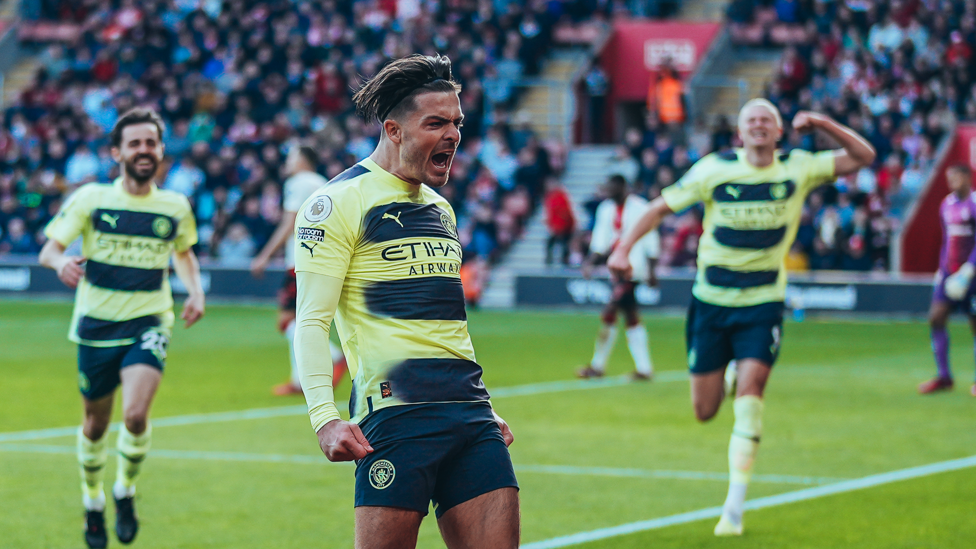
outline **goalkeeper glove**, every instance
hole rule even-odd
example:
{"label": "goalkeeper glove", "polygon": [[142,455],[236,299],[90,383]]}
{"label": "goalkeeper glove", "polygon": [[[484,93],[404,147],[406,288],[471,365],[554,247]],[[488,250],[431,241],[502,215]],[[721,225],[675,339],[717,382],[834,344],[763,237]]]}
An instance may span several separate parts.
{"label": "goalkeeper glove", "polygon": [[957,301],[964,298],[969,288],[976,269],[973,264],[966,262],[957,271],[945,279],[945,295],[949,298]]}

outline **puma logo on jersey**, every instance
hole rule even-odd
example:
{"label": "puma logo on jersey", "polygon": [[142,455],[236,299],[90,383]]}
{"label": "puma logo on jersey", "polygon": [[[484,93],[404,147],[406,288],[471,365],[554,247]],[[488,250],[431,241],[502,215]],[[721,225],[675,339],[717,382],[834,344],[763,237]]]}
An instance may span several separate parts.
{"label": "puma logo on jersey", "polygon": [[731,185],[726,187],[726,192],[734,199],[738,200],[741,194],[741,190],[737,187]]}
{"label": "puma logo on jersey", "polygon": [[402,229],[403,225],[399,218],[402,212],[398,212],[396,216],[390,215],[392,214],[386,213],[384,214],[381,219],[391,219],[395,221]]}
{"label": "puma logo on jersey", "polygon": [[100,219],[110,225],[112,229],[117,229],[117,223],[119,219],[120,215],[112,216],[106,213],[101,213]]}
{"label": "puma logo on jersey", "polygon": [[314,248],[318,245],[313,243],[310,247],[307,242],[301,242],[301,247],[307,249],[309,252],[311,257],[314,257]]}

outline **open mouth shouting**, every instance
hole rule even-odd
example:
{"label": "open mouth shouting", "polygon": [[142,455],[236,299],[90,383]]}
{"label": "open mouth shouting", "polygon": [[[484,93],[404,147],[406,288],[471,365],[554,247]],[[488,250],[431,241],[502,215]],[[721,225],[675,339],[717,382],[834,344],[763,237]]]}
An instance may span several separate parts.
{"label": "open mouth shouting", "polygon": [[451,166],[452,160],[455,153],[455,148],[436,152],[431,156],[431,162],[437,174],[446,174]]}

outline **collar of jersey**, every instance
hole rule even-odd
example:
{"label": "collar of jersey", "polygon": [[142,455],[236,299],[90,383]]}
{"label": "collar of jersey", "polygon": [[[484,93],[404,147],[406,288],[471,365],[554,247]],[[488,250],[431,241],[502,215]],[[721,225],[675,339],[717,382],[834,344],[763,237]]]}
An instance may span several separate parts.
{"label": "collar of jersey", "polygon": [[735,149],[737,162],[741,163],[750,168],[757,171],[761,171],[774,168],[781,164],[780,156],[783,154],[782,149],[777,148],[774,152],[773,162],[766,166],[760,167],[751,164],[746,157],[746,151],[744,147]]}
{"label": "collar of jersey", "polygon": [[422,186],[416,186],[411,184],[389,172],[374,162],[371,158],[367,157],[359,163],[369,169],[371,174],[379,178],[397,188],[409,193],[418,194],[421,192]]}
{"label": "collar of jersey", "polygon": [[127,192],[123,185],[123,177],[117,177],[113,182],[113,187],[128,197],[137,200],[143,200],[151,198],[155,195],[157,188],[156,184],[153,182],[150,183],[150,190],[148,194],[144,195],[135,195]]}

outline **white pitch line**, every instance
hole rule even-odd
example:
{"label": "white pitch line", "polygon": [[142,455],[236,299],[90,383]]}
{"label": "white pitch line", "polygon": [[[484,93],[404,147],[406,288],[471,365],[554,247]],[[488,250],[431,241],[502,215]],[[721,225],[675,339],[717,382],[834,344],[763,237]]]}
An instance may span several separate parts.
{"label": "white pitch line", "polygon": [[[728,473],[674,470],[654,470],[627,468],[595,467],[589,467],[558,465],[515,465],[516,471],[534,473],[559,474],[575,476],[597,476],[660,479],[672,479],[702,481],[719,481],[726,482],[730,479]],[[781,484],[820,485],[838,482],[845,479],[836,478],[771,474],[769,475],[754,475],[750,478],[755,482]]]}
{"label": "white pitch line", "polygon": [[[286,406],[166,417],[151,420],[154,427],[200,424],[290,416],[298,416],[307,414],[307,407],[303,405]],[[569,391],[595,389],[620,386],[632,383],[628,376],[617,376],[594,380],[570,380],[536,383],[498,388],[490,391],[492,399],[545,394]],[[74,435],[77,431],[77,426],[0,433],[0,443],[40,440]],[[656,375],[655,381],[662,383],[687,380],[688,374],[682,371],[666,371]],[[109,431],[118,431],[120,424],[114,422]],[[347,403],[341,402],[336,405],[342,409],[347,408]]]}
{"label": "white pitch line", "polygon": [[[976,455],[968,457],[946,461],[853,479],[823,486],[804,489],[747,501],[745,505],[745,510],[755,510],[804,501],[878,486],[895,482],[973,467],[976,467]],[[584,543],[713,518],[719,517],[722,511],[722,507],[712,507],[684,513],[636,522],[548,539],[523,545],[520,549],[553,549],[578,545]]]}
{"label": "white pitch line", "polygon": [[[723,473],[687,471],[652,470],[598,467],[579,467],[571,466],[527,464],[514,466],[517,472],[524,473],[551,474],[578,476],[598,476],[655,479],[669,479],[699,481],[728,481],[728,475]],[[154,448],[151,452],[151,457],[190,460],[274,463],[332,465],[323,455],[294,455],[243,453],[239,452],[167,450]],[[0,451],[19,453],[31,453],[75,455],[76,449],[72,446],[21,444],[0,444]],[[839,480],[783,475],[753,475],[753,482],[780,484],[822,484]],[[334,465],[348,465],[346,462]]]}

